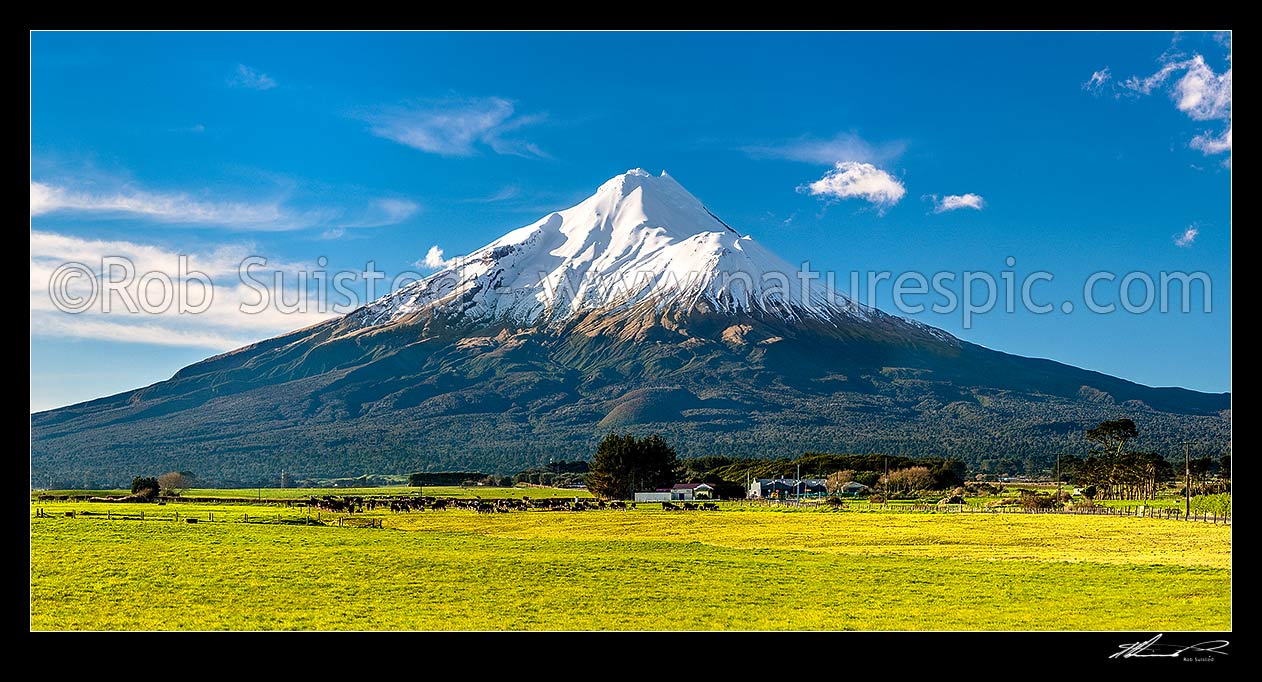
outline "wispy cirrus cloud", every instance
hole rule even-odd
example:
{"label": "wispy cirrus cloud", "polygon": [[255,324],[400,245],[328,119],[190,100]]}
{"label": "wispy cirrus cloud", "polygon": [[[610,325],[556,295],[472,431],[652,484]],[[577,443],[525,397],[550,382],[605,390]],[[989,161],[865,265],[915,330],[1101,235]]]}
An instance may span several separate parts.
{"label": "wispy cirrus cloud", "polygon": [[803,186],[799,190],[821,198],[832,200],[861,199],[874,205],[881,213],[899,202],[907,191],[902,183],[887,172],[871,164],[852,161],[838,163],[820,179]]}
{"label": "wispy cirrus cloud", "polygon": [[73,182],[54,183],[31,180],[30,185],[30,214],[31,218],[60,213],[89,213],[109,217],[141,218],[162,224],[201,226],[247,231],[277,231],[310,228],[345,228],[374,227],[400,223],[421,209],[416,202],[398,198],[368,198],[359,206],[344,207],[322,206],[295,207],[288,204],[283,196],[249,201],[231,201],[197,197],[185,192],[157,192],[138,188],[133,184],[118,184],[108,189],[75,187]]}
{"label": "wispy cirrus cloud", "polygon": [[149,218],[160,222],[252,226],[274,225],[283,221],[284,213],[277,202],[249,203],[203,201],[182,193],[157,193],[133,189],[124,189],[114,192],[95,193],[42,182],[30,181],[30,215],[35,216],[64,211],[94,212],[112,214],[124,214]]}
{"label": "wispy cirrus cloud", "polygon": [[1097,93],[1106,88],[1110,84],[1112,77],[1110,69],[1106,65],[1103,69],[1093,72],[1090,78],[1082,84],[1082,88],[1090,92]]}
{"label": "wispy cirrus cloud", "polygon": [[974,193],[966,193],[961,195],[928,195],[934,205],[933,213],[941,213],[963,209],[982,210],[985,206],[985,201],[982,196]]}
{"label": "wispy cirrus cloud", "polygon": [[851,132],[843,132],[831,138],[823,139],[805,136],[772,144],[746,146],[740,149],[753,158],[776,158],[811,163],[832,165],[844,161],[854,161],[870,163],[888,162],[902,155],[906,148],[906,143],[900,140],[874,144]]}
{"label": "wispy cirrus cloud", "polygon": [[394,198],[380,198],[371,200],[369,209],[347,226],[354,227],[374,227],[397,224],[409,218],[420,210],[420,205],[410,200]]}
{"label": "wispy cirrus cloud", "polygon": [[432,100],[388,107],[357,116],[369,124],[371,134],[426,152],[446,156],[471,156],[487,148],[497,154],[527,157],[548,157],[536,144],[513,135],[522,129],[537,124],[546,117],[542,114],[520,115],[512,101],[497,97],[484,98]]}
{"label": "wispy cirrus cloud", "polygon": [[1191,247],[1199,235],[1199,228],[1193,225],[1187,227],[1184,231],[1174,236],[1173,240],[1175,245],[1181,248],[1187,248]]}
{"label": "wispy cirrus cloud", "polygon": [[522,196],[523,192],[520,186],[513,184],[508,184],[489,194],[460,200],[463,203],[487,203],[485,204],[499,203],[516,199]]}
{"label": "wispy cirrus cloud", "polygon": [[230,86],[240,88],[263,91],[277,87],[277,81],[269,75],[244,64],[238,64],[233,74],[227,81]]}

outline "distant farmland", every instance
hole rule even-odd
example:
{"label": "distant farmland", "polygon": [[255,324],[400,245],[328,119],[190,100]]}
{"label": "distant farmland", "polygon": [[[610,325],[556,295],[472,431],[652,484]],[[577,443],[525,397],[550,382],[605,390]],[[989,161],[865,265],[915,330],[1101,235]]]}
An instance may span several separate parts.
{"label": "distant farmland", "polygon": [[[32,519],[32,627],[37,630],[312,629],[513,629],[1176,630],[1231,628],[1229,526],[1125,517],[800,511],[726,505],[718,512],[621,511],[477,513],[461,510],[376,515],[383,529],[304,525],[306,510],[275,505],[217,504],[142,505],[72,502],[32,502],[45,516]],[[69,511],[127,516],[146,512],[147,521],[66,516]],[[200,519],[195,525],[169,520],[175,512]]]}

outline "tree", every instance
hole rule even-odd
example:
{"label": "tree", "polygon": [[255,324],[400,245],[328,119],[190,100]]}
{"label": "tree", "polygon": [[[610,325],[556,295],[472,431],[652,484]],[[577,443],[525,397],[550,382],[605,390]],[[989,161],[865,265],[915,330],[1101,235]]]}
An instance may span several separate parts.
{"label": "tree", "polygon": [[1125,443],[1130,440],[1138,437],[1136,425],[1131,419],[1124,418],[1116,420],[1108,420],[1101,423],[1096,427],[1087,431],[1086,436],[1087,440],[1107,449],[1112,449],[1116,444],[1116,455],[1120,456]]}
{"label": "tree", "polygon": [[162,491],[166,491],[177,495],[183,490],[193,486],[196,477],[190,472],[173,472],[164,473],[156,479],[159,484]]}
{"label": "tree", "polygon": [[922,490],[930,489],[934,482],[934,478],[928,467],[916,466],[890,472],[887,482],[889,489],[896,492]]}
{"label": "tree", "polygon": [[1206,484],[1213,475],[1217,466],[1217,463],[1209,455],[1191,460],[1189,466],[1190,470],[1193,495],[1198,494],[1205,491]]}
{"label": "tree", "polygon": [[876,487],[882,477],[881,473],[878,471],[859,471],[854,476],[854,480],[857,482],[872,488]]}
{"label": "tree", "polygon": [[600,498],[632,499],[636,491],[670,486],[675,482],[676,470],[679,465],[675,450],[656,434],[641,439],[629,434],[609,434],[599,444],[585,479],[588,489]]}
{"label": "tree", "polygon": [[826,484],[827,490],[831,493],[837,493],[848,483],[853,482],[855,472],[852,470],[845,470],[836,472],[828,476],[826,480]]}
{"label": "tree", "polygon": [[967,473],[967,468],[963,462],[953,459],[947,459],[929,469],[933,478],[932,489],[944,489],[942,490],[953,488],[963,483]]}
{"label": "tree", "polygon": [[1107,420],[1086,432],[1086,440],[1099,446],[1104,450],[1101,454],[1095,474],[1101,487],[1104,499],[1114,499],[1114,486],[1119,483],[1123,449],[1127,441],[1138,438],[1138,432],[1135,423],[1130,419],[1124,418],[1116,420]]}
{"label": "tree", "polygon": [[137,495],[149,499],[151,499],[159,494],[161,487],[157,479],[152,477],[142,477],[138,476],[133,479],[132,486],[132,491],[133,495]]}
{"label": "tree", "polygon": [[1074,482],[1083,464],[1083,459],[1073,455],[1062,455],[1060,462],[1060,472],[1061,482],[1068,483]]}

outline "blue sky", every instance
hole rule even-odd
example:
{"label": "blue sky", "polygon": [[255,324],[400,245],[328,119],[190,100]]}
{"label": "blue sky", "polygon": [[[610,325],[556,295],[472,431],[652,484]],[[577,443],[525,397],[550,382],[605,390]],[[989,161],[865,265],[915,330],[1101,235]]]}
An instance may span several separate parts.
{"label": "blue sky", "polygon": [[[206,356],[321,319],[319,315],[239,314],[232,267],[246,255],[265,256],[276,271],[362,269],[369,260],[388,273],[421,269],[432,246],[458,255],[585,197],[607,178],[633,167],[667,171],[723,218],[789,260],[839,272],[1015,272],[1049,271],[1055,280],[1036,286],[1040,298],[1058,306],[1052,313],[990,311],[964,326],[960,312],[910,315],[974,342],[1021,355],[1045,357],[1154,385],[1230,391],[1231,48],[1229,35],[1142,33],[553,34],[549,33],[35,33],[31,40],[32,410],[46,409],[153,383]],[[100,265],[101,256],[129,256],[141,271],[170,270],[181,253],[215,282],[215,304],[205,315],[91,309],[72,315],[49,306],[49,281],[60,262]],[[1168,312],[1062,313],[1059,302],[1082,299],[1083,281],[1094,272],[1206,272],[1212,283],[1212,311]],[[1117,296],[1107,282],[1096,287],[1100,303]],[[888,281],[875,303],[891,311]]]}

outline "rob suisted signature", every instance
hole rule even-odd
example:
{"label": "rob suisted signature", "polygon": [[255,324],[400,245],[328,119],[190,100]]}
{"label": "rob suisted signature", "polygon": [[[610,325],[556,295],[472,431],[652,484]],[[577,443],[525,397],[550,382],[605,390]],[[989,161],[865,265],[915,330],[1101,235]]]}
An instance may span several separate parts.
{"label": "rob suisted signature", "polygon": [[1112,654],[1109,659],[1124,658],[1180,658],[1186,653],[1194,654],[1199,653],[1228,655],[1223,649],[1230,643],[1226,640],[1211,640],[1189,645],[1179,645],[1159,643],[1163,635],[1159,634],[1145,641],[1123,644],[1119,646],[1120,650]]}

